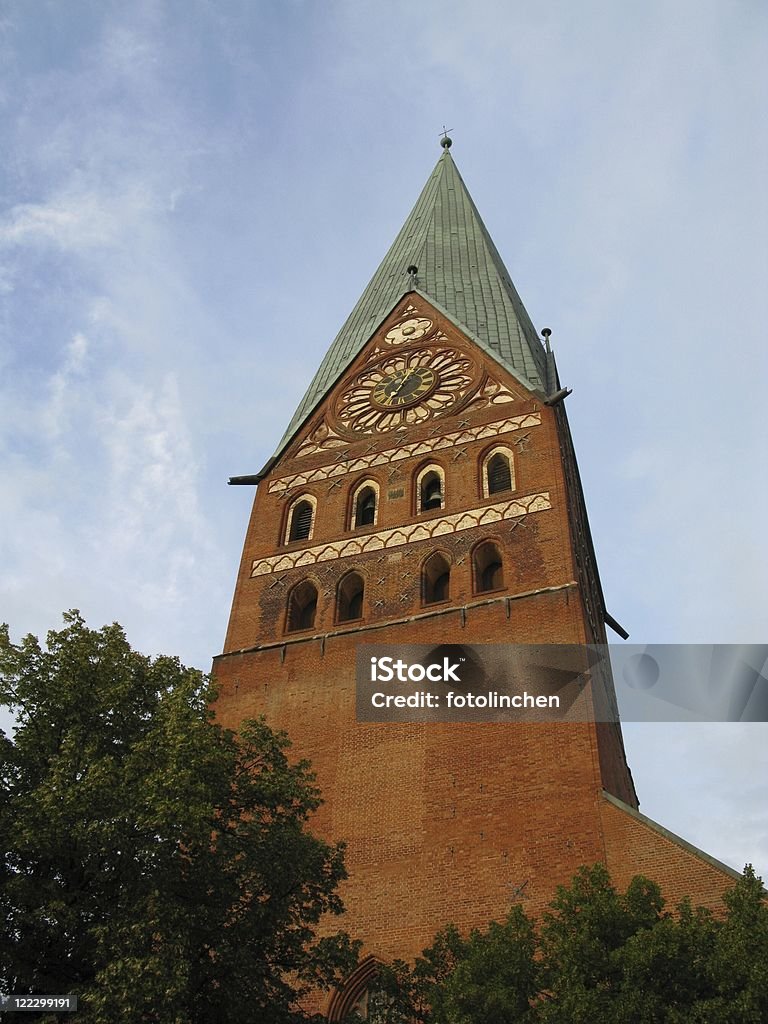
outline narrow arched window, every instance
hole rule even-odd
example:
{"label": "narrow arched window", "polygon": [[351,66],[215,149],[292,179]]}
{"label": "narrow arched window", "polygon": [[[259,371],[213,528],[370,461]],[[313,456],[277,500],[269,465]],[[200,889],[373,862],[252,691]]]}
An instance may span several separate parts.
{"label": "narrow arched window", "polygon": [[314,507],[312,502],[307,498],[299,500],[291,509],[288,532],[288,542],[310,539],[312,535],[312,531],[314,515]]}
{"label": "narrow arched window", "polygon": [[424,604],[431,604],[449,599],[450,583],[450,564],[444,555],[436,551],[425,561],[422,573],[422,595]]}
{"label": "narrow arched window", "polygon": [[376,524],[378,519],[380,494],[379,485],[375,480],[364,480],[352,491],[351,500],[351,506],[349,512],[349,528],[353,530]]}
{"label": "narrow arched window", "polygon": [[294,587],[289,597],[286,624],[286,632],[292,632],[312,628],[315,624],[318,596],[318,590],[312,582],[305,580]]}
{"label": "narrow arched window", "polygon": [[505,454],[498,452],[491,457],[488,463],[488,490],[489,494],[493,494],[511,489],[511,475],[509,459]]}
{"label": "narrow arched window", "polygon": [[362,576],[355,572],[351,572],[341,580],[337,589],[337,622],[351,621],[361,618],[363,613],[364,583]]}
{"label": "narrow arched window", "polygon": [[355,527],[370,525],[374,524],[376,520],[376,492],[372,487],[368,486],[362,489],[357,496],[355,507]]}
{"label": "narrow arched window", "polygon": [[495,447],[486,453],[482,463],[482,490],[485,497],[509,491],[514,489],[514,466],[512,453],[510,449],[505,447]]}
{"label": "narrow arched window", "polygon": [[419,492],[419,511],[425,511],[443,508],[443,486],[440,474],[436,470],[431,470],[424,475],[420,481]]}
{"label": "narrow arched window", "polygon": [[473,563],[476,592],[480,593],[499,589],[504,587],[502,558],[497,545],[490,540],[479,545],[475,550],[473,556]]}

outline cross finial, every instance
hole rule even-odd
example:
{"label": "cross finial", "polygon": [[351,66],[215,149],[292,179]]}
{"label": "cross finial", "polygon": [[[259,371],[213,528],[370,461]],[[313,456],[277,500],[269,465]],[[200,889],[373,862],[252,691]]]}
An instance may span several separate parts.
{"label": "cross finial", "polygon": [[446,129],[444,124],[443,129],[441,140],[441,146],[446,149],[450,148],[452,144],[452,140],[449,136],[448,133],[454,129]]}

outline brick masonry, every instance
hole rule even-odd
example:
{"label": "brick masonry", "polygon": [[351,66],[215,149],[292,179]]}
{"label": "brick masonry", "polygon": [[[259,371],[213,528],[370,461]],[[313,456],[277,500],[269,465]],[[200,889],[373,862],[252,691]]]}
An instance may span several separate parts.
{"label": "brick masonry", "polygon": [[[618,726],[602,724],[370,724],[355,721],[355,650],[357,643],[605,642],[596,568],[564,412],[545,405],[419,297],[409,296],[399,304],[259,484],[245,542],[224,651],[213,663],[220,691],[216,715],[229,727],[260,713],[289,734],[297,756],[311,759],[325,802],[312,823],[320,835],[347,843],[349,878],[342,891],[348,910],[342,925],[375,957],[411,959],[451,920],[465,930],[503,916],[517,897],[537,914],[583,863],[606,862],[619,886],[641,871],[658,880],[672,901],[688,894],[713,907],[732,880],[727,871],[636,816],[637,803]],[[433,324],[441,343],[473,361],[473,386],[446,410],[396,432],[351,433],[336,416],[341,396],[382,350],[404,320],[417,315]],[[503,557],[504,585],[498,592],[478,595],[472,573],[472,549],[485,538],[494,540]],[[484,498],[480,467],[489,447],[504,442],[514,455],[513,491]],[[319,598],[314,625],[302,632],[286,633],[286,609],[291,588],[307,578],[317,586]],[[422,563],[437,549],[451,562],[450,598],[425,608],[421,588]],[[352,624],[336,622],[336,587],[350,568],[365,578],[363,617]],[[444,508],[419,514],[415,478],[427,463],[439,466],[445,478]],[[351,530],[351,496],[365,479],[378,483],[380,498],[376,524]],[[284,544],[289,508],[303,494],[317,505],[311,539]],[[596,699],[612,701],[611,683]],[[502,503],[509,513],[484,515]],[[437,343],[428,333],[415,346]],[[525,506],[537,494],[547,499]]]}

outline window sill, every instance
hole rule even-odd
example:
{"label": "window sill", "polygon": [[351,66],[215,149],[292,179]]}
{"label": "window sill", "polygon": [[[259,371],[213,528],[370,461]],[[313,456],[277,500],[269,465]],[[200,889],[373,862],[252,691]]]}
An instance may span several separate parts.
{"label": "window sill", "polygon": [[508,586],[502,586],[498,587],[480,591],[481,590],[473,590],[473,596],[480,598],[484,597],[488,595],[499,594],[503,593],[508,590]]}

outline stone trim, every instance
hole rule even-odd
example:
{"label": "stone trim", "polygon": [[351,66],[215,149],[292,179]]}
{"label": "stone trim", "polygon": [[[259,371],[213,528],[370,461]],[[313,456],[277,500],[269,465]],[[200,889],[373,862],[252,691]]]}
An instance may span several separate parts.
{"label": "stone trim", "polygon": [[421,455],[483,439],[539,425],[541,421],[541,413],[529,413],[498,422],[454,432],[414,443],[348,460],[274,480],[269,485],[269,493],[283,493],[294,487],[316,482]]}
{"label": "stone trim", "polygon": [[285,571],[301,565],[308,565],[383,549],[387,549],[462,531],[482,525],[515,518],[551,508],[549,492],[541,492],[434,519],[424,520],[403,526],[284,553],[252,561],[251,577]]}
{"label": "stone trim", "polygon": [[648,817],[604,789],[601,794],[607,801],[670,841],[734,879],[738,879],[742,876],[740,872],[713,857]]}
{"label": "stone trim", "polygon": [[473,609],[503,603],[510,607],[513,602],[573,589],[578,589],[579,585],[575,580],[566,583],[513,594],[505,594],[481,600],[474,600],[462,605],[453,605],[426,610],[409,616],[363,624],[353,624],[349,626],[338,626],[323,633],[305,634],[298,636],[287,635],[279,640],[225,652],[215,656],[214,661],[288,647],[295,644],[319,641],[323,646],[326,640],[355,634],[372,632],[435,617],[456,614],[460,617]]}

